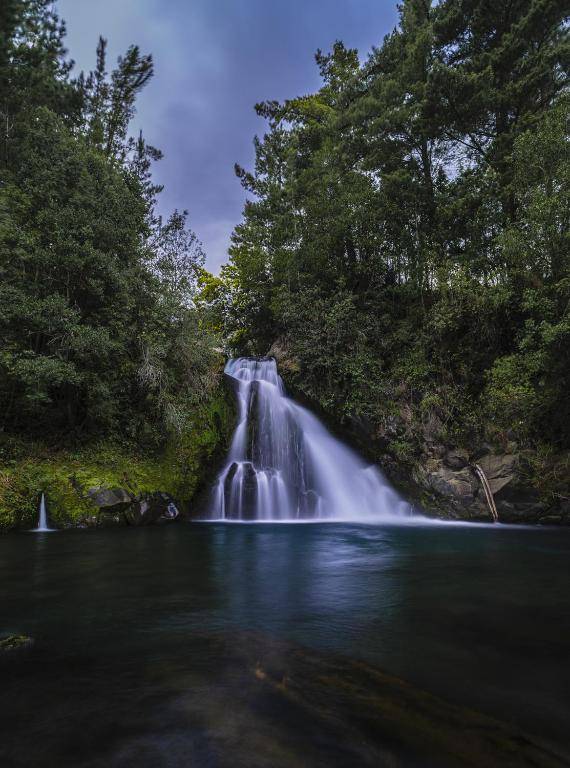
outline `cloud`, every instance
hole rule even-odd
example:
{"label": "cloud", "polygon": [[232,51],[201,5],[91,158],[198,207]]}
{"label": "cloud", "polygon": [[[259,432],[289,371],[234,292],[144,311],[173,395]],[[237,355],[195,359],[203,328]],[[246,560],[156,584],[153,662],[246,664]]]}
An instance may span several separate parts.
{"label": "cloud", "polygon": [[396,22],[396,3],[366,0],[99,0],[95,3],[59,0],[59,13],[68,23],[68,47],[80,70],[93,68],[98,34],[108,37],[110,56],[113,60],[133,42],[154,55],[156,75],[141,98],[133,129],[143,128],[146,139],[163,150],[166,158],[156,166],[156,180],[166,186],[159,207],[165,216],[173,207],[189,209],[192,225],[205,246],[208,268],[216,271],[225,259],[231,231],[240,218],[245,193],[233,173],[234,162],[250,167],[253,160],[252,140],[255,133],[262,133],[265,125],[254,115],[253,103],[271,98],[284,99],[318,88],[318,74],[312,57],[317,48],[329,49],[337,37],[365,52],[380,41]]}

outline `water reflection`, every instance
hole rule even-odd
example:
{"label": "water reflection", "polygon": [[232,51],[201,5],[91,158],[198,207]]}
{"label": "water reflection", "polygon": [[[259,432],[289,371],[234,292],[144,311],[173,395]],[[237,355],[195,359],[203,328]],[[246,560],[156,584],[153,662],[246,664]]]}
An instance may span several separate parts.
{"label": "water reflection", "polygon": [[[189,749],[200,765],[225,765],[223,755],[245,731],[252,747],[266,755],[270,740],[285,750],[305,720],[278,686],[298,663],[309,681],[324,662],[320,656],[300,661],[287,643],[377,665],[449,700],[501,716],[565,744],[570,675],[564,638],[570,636],[570,611],[566,567],[570,544],[568,532],[422,527],[323,525],[231,526],[216,524],[152,529],[60,533],[56,536],[14,536],[0,539],[1,631],[27,633],[37,638],[33,654],[4,674],[0,700],[4,725],[21,765],[88,765],[89,743],[113,745],[108,764],[127,765],[134,755],[155,755],[155,765],[187,763],[164,762],[164,743],[176,756]],[[34,743],[48,745],[33,752],[28,735],[30,712],[34,712]],[[259,680],[278,693],[260,694]],[[274,765],[288,765],[281,751]],[[260,726],[254,734],[247,722]],[[344,762],[357,759],[352,751]]]}

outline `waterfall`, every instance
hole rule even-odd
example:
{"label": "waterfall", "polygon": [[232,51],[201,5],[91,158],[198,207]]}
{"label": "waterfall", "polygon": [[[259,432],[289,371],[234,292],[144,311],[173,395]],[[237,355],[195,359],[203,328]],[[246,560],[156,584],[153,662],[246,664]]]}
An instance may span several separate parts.
{"label": "waterfall", "polygon": [[54,530],[48,527],[46,504],[45,499],[45,495],[42,493],[40,502],[38,526],[33,530],[36,532],[49,532]]}
{"label": "waterfall", "polygon": [[374,520],[402,515],[410,508],[387,483],[378,469],[366,463],[353,451],[333,436],[315,416],[286,396],[274,359],[239,358],[228,361],[225,371],[234,384],[239,406],[239,417],[225,466],[215,484],[210,515],[212,519],[270,521],[324,519],[351,520]]}

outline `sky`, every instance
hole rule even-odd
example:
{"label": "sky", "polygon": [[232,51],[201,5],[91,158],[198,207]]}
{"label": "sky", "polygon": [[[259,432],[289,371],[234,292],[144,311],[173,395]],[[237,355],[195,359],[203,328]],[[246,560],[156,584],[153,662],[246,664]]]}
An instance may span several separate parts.
{"label": "sky", "polygon": [[315,91],[320,83],[313,53],[319,48],[328,52],[336,39],[358,49],[362,59],[397,23],[396,0],[95,0],[58,0],[56,9],[67,24],[67,46],[78,71],[94,69],[96,44],[100,34],[108,39],[110,65],[132,42],[139,45],[143,53],[153,53],[156,74],[139,99],[137,115],[132,125],[133,134],[142,128],[146,141],[162,150],[165,158],[154,166],[154,179],[165,187],[160,197],[159,212],[166,217],[175,208],[188,210],[190,225],[203,243],[209,271],[216,272],[226,260],[231,232],[240,219],[246,195],[233,171],[236,162],[250,170],[253,163],[253,136],[264,134],[265,122],[254,113],[254,103],[271,99],[283,100]]}

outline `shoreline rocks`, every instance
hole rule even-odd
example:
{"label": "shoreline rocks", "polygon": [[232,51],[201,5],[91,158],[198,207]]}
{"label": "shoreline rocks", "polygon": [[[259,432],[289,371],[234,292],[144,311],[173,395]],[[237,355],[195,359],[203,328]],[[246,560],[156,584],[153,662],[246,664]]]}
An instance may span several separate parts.
{"label": "shoreline rocks", "polygon": [[169,524],[180,519],[181,515],[178,503],[168,494],[160,491],[136,495],[122,488],[91,488],[87,493],[88,498],[97,509],[95,514],[88,518],[87,527],[93,526],[97,527],[130,526],[138,527],[152,525]]}
{"label": "shoreline rocks", "polygon": [[485,453],[477,458],[467,456],[467,452],[454,449],[448,452],[443,459],[431,457],[419,461],[412,476],[418,485],[433,496],[431,500],[439,507],[442,503],[450,504],[452,512],[449,516],[467,520],[492,520],[482,484],[474,470],[475,464],[482,470],[489,484],[498,514],[499,522],[553,525],[570,525],[570,504],[564,505],[553,500],[549,505],[535,488],[529,487],[521,473],[521,460],[518,454]]}

